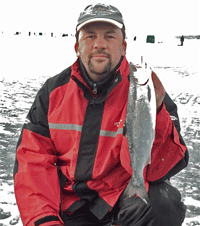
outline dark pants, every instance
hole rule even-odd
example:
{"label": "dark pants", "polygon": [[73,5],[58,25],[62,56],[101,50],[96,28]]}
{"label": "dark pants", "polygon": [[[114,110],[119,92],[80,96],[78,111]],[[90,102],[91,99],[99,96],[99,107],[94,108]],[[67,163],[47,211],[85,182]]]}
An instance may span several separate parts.
{"label": "dark pants", "polygon": [[88,206],[84,206],[71,215],[64,215],[63,220],[66,226],[109,226],[113,222],[118,223],[123,226],[181,226],[182,222],[184,221],[186,208],[184,204],[181,201],[181,196],[178,190],[167,183],[164,182],[156,185],[150,185],[149,194],[149,199],[151,203],[147,204],[141,199],[135,195],[130,197],[124,197],[122,196],[116,204],[112,211],[107,214],[102,220],[98,220],[89,210]]}

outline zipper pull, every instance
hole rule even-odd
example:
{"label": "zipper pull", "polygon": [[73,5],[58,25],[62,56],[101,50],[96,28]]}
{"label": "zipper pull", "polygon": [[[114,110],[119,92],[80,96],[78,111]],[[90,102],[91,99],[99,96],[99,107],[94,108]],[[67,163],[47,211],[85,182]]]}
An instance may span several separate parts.
{"label": "zipper pull", "polygon": [[94,84],[93,93],[96,94],[97,94],[97,87],[96,83]]}

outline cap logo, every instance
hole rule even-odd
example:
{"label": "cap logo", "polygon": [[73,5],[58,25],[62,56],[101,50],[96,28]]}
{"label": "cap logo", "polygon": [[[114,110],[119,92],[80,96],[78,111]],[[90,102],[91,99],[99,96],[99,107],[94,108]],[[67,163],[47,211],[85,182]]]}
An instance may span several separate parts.
{"label": "cap logo", "polygon": [[102,4],[103,6],[104,7],[97,5],[95,5],[97,6],[93,8],[93,5],[91,5],[87,8],[85,10],[84,14],[87,15],[106,15],[111,14],[115,12],[117,12],[117,11],[108,6]]}
{"label": "cap logo", "polygon": [[99,8],[94,8],[94,10],[103,10],[103,8],[101,7],[97,7]]}

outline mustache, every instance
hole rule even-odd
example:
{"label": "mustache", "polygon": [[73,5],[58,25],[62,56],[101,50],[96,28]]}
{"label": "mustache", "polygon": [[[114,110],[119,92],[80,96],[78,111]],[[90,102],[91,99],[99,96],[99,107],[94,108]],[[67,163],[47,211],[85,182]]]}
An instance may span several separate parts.
{"label": "mustache", "polygon": [[101,51],[98,51],[94,53],[89,54],[89,59],[90,59],[94,56],[98,54],[102,54],[109,58],[110,60],[111,56],[110,54],[100,50]]}

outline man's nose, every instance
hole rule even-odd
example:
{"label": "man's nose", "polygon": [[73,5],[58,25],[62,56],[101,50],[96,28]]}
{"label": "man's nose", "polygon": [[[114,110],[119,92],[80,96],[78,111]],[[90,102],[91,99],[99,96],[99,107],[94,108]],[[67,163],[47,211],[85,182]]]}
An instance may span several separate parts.
{"label": "man's nose", "polygon": [[95,38],[94,46],[93,47],[97,49],[105,49],[106,48],[106,44],[104,38],[100,36],[97,36],[96,40]]}

